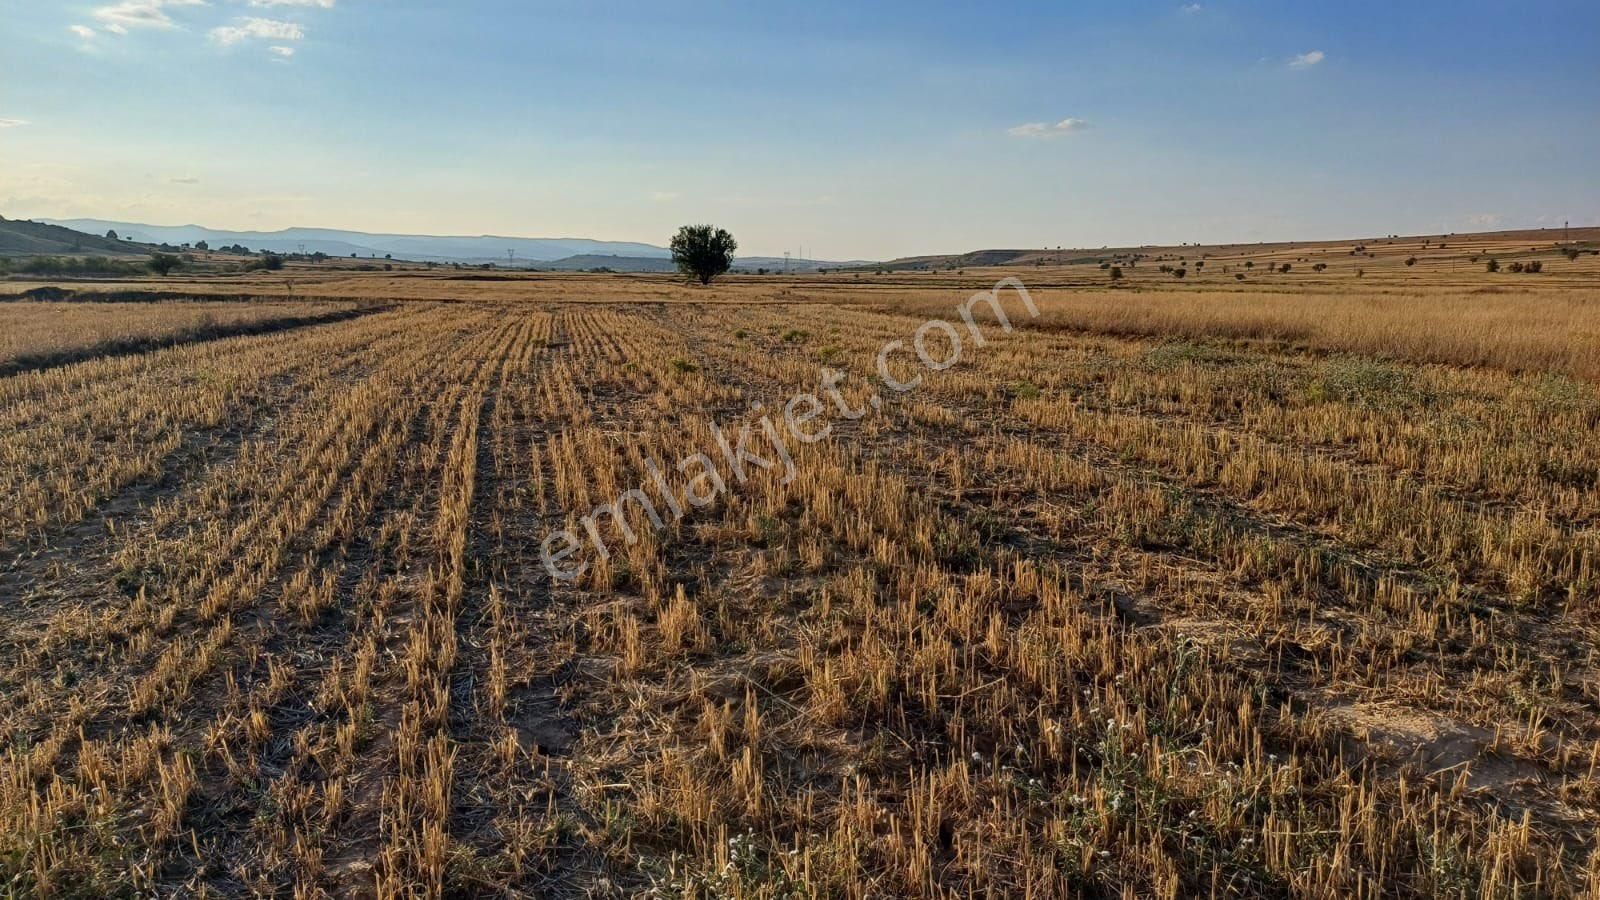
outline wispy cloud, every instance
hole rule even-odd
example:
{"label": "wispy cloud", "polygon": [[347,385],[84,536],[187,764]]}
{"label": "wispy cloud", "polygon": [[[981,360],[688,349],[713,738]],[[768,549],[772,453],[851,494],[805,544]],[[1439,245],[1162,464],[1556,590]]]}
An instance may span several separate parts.
{"label": "wispy cloud", "polygon": [[0,129],[4,129],[24,126],[30,124],[25,120],[4,118],[0,118]]}
{"label": "wispy cloud", "polygon": [[177,26],[167,12],[167,8],[202,6],[208,5],[207,0],[124,0],[120,2],[91,10],[91,15],[104,31],[116,34],[126,34],[130,29],[143,28],[170,29]]}
{"label": "wispy cloud", "polygon": [[1204,7],[1199,2],[1194,2],[1183,5],[1180,9],[1181,12],[1188,15],[1193,15],[1201,13]]}
{"label": "wispy cloud", "polygon": [[168,182],[175,185],[195,185],[199,183],[199,179],[191,176],[169,177]]}
{"label": "wispy cloud", "polygon": [[79,24],[70,25],[68,30],[75,35],[84,40],[90,40],[94,39],[97,33],[91,27]]}
{"label": "wispy cloud", "polygon": [[1290,68],[1297,69],[1306,69],[1317,65],[1324,61],[1326,57],[1325,53],[1320,50],[1313,50],[1306,53],[1293,57],[1288,64]]}
{"label": "wispy cloud", "polygon": [[1020,138],[1051,138],[1078,132],[1088,128],[1089,124],[1086,120],[1075,118],[1067,118],[1054,123],[1037,122],[1020,124],[1007,130],[1007,134]]}
{"label": "wispy cloud", "polygon": [[269,53],[280,59],[287,59],[294,56],[296,52],[296,48],[288,46],[275,45],[268,48]]}
{"label": "wispy cloud", "polygon": [[300,25],[293,23],[254,17],[249,17],[237,20],[236,24],[214,28],[209,33],[212,40],[224,46],[229,46],[251,39],[290,41],[302,40],[305,36],[304,30]]}
{"label": "wispy cloud", "polygon": [[1477,213],[1467,217],[1467,224],[1478,227],[1491,228],[1499,224],[1502,220],[1500,215],[1492,213]]}
{"label": "wispy cloud", "polygon": [[326,9],[332,9],[335,5],[335,0],[249,0],[249,5],[253,7],[312,7]]}

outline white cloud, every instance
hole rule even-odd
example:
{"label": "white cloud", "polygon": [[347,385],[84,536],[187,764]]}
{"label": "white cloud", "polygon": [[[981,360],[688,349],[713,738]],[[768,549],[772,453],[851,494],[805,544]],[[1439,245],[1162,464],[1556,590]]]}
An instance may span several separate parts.
{"label": "white cloud", "polygon": [[249,5],[253,7],[312,7],[326,9],[332,9],[335,5],[335,0],[249,0]]}
{"label": "white cloud", "polygon": [[1007,133],[1013,137],[1026,138],[1051,138],[1081,131],[1088,128],[1089,124],[1086,120],[1075,118],[1067,118],[1054,123],[1046,123],[1042,122],[1026,123],[1008,129]]}
{"label": "white cloud", "polygon": [[298,24],[254,17],[239,19],[235,25],[216,27],[209,32],[212,40],[224,46],[230,46],[248,39],[257,39],[287,41],[301,41],[305,35],[303,28]]}
{"label": "white cloud", "polygon": [[26,120],[14,119],[0,118],[0,129],[4,129],[23,126],[30,124]]}
{"label": "white cloud", "polygon": [[76,24],[68,27],[70,32],[84,40],[91,40],[97,35],[93,28],[80,24]]}
{"label": "white cloud", "polygon": [[1203,11],[1203,5],[1197,2],[1194,2],[1183,5],[1179,10],[1185,14],[1192,15],[1197,14]]}
{"label": "white cloud", "polygon": [[1497,225],[1501,222],[1501,216],[1491,213],[1479,213],[1469,216],[1467,219],[1468,224],[1479,227],[1491,228]]}
{"label": "white cloud", "polygon": [[1290,68],[1301,69],[1309,68],[1319,64],[1325,60],[1326,56],[1324,52],[1320,50],[1313,50],[1306,53],[1293,57],[1289,62]]}
{"label": "white cloud", "polygon": [[169,7],[187,7],[208,5],[207,0],[125,0],[111,5],[99,7],[91,11],[91,15],[105,32],[117,34],[126,34],[130,28],[147,28],[170,29],[177,26],[165,10]]}
{"label": "white cloud", "polygon": [[275,45],[268,48],[268,52],[279,58],[288,58],[293,56],[296,52],[296,48],[288,46]]}
{"label": "white cloud", "polygon": [[191,176],[184,176],[182,177],[173,177],[168,179],[169,183],[176,185],[194,185],[199,183],[199,179]]}

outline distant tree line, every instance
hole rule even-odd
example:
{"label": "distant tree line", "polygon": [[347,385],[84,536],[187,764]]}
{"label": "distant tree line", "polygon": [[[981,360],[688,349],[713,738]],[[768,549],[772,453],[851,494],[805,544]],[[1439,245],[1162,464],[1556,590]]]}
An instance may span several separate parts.
{"label": "distant tree line", "polygon": [[145,267],[144,263],[136,261],[126,261],[103,257],[78,257],[43,256],[20,259],[0,259],[0,275],[15,274],[51,277],[98,276],[130,276],[139,274]]}

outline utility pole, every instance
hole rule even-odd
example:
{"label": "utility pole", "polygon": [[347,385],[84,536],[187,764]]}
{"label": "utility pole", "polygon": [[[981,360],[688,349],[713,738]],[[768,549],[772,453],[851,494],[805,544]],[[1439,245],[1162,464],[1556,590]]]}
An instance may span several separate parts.
{"label": "utility pole", "polygon": [[790,268],[790,252],[785,250],[784,255],[785,262],[784,267],[784,273],[788,275]]}
{"label": "utility pole", "polygon": [[515,250],[513,248],[507,250],[508,264],[508,268],[514,268]]}

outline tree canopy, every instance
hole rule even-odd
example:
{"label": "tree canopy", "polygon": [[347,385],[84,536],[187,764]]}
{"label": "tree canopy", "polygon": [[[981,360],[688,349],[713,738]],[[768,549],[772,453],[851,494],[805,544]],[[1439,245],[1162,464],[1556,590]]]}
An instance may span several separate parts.
{"label": "tree canopy", "polygon": [[688,276],[696,278],[703,284],[709,284],[712,280],[728,271],[732,264],[737,242],[728,231],[709,225],[688,225],[681,227],[669,244],[673,259],[679,271]]}

